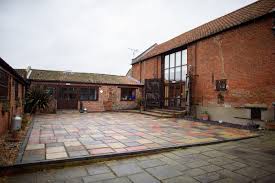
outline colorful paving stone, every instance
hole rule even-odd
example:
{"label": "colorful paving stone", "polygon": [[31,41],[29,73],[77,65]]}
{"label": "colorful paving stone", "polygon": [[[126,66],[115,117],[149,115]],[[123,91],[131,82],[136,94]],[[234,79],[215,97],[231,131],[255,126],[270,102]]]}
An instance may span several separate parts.
{"label": "colorful paving stone", "polygon": [[128,113],[91,113],[85,114],[71,113],[59,113],[57,114],[37,115],[34,119],[34,124],[22,161],[23,162],[41,161],[55,159],[76,158],[78,157],[120,153],[142,151],[170,146],[214,142],[220,140],[224,140],[252,136],[256,134],[245,130],[226,127],[197,122],[189,121],[182,119],[161,119],[144,115]]}

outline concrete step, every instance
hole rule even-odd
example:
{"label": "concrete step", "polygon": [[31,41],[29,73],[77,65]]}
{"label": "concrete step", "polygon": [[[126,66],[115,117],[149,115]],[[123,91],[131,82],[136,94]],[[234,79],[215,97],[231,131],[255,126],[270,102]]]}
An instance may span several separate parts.
{"label": "concrete step", "polygon": [[158,113],[147,111],[141,111],[141,114],[152,116],[160,118],[173,118],[174,116],[173,115],[165,114]]}
{"label": "concrete step", "polygon": [[186,113],[185,109],[184,111],[165,110],[161,111],[163,109],[147,109],[146,111],[134,110],[120,110],[120,112],[127,112],[134,113],[138,113],[150,116],[161,118],[176,118],[183,117]]}
{"label": "concrete step", "polygon": [[177,114],[175,115],[180,114],[185,114],[185,110],[176,110],[162,109],[148,109],[147,111],[158,113],[163,114],[168,114],[170,115]]}

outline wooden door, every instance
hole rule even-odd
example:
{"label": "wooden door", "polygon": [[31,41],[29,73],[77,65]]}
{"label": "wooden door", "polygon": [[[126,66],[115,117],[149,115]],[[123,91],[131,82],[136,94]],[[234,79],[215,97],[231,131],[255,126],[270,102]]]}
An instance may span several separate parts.
{"label": "wooden door", "polygon": [[78,90],[77,88],[69,87],[60,87],[59,90],[57,102],[57,108],[60,109],[77,109],[78,107]]}

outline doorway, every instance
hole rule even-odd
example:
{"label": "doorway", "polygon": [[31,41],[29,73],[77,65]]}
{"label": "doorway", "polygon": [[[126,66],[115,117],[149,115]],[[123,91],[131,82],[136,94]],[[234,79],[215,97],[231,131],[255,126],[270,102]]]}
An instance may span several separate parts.
{"label": "doorway", "polygon": [[170,83],[165,85],[165,100],[164,107],[171,109],[179,109],[179,110],[185,107],[185,97],[184,92],[185,94],[184,88],[184,84],[182,83]]}
{"label": "doorway", "polygon": [[59,90],[57,100],[57,109],[77,109],[78,107],[78,90],[77,88],[69,87],[60,87]]}

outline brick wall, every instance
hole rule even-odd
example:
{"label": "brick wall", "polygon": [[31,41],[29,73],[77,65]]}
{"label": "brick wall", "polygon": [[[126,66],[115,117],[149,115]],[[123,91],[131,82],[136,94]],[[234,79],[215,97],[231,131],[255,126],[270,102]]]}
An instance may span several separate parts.
{"label": "brick wall", "polygon": [[140,74],[141,63],[137,63],[133,65],[132,66],[132,77],[139,81],[141,81]]}
{"label": "brick wall", "polygon": [[161,78],[161,58],[160,56],[156,56],[156,57],[151,58],[141,62],[134,64],[132,67],[133,78],[134,78],[140,81],[144,82],[145,79],[148,79]]}
{"label": "brick wall", "polygon": [[[125,87],[136,88],[136,97],[140,97],[142,92],[140,87],[133,86],[115,85],[97,85],[89,84],[71,83],[70,87],[85,87],[98,86],[99,88],[98,100],[96,101],[78,101],[78,109],[80,109],[80,103],[82,102],[84,108],[87,108],[88,112],[110,111],[114,110],[127,109],[132,109],[137,107],[136,101],[122,101],[120,100],[121,96],[121,87]],[[56,112],[58,96],[57,89],[55,95],[56,99],[50,101],[49,108],[45,110],[40,112],[48,113],[52,113]],[[66,87],[65,83],[61,83],[43,82],[32,81],[31,86],[40,85],[42,85],[52,87],[59,87],[63,86]]]}
{"label": "brick wall", "polygon": [[[108,111],[126,109],[133,109],[137,107],[136,101],[121,101],[121,89],[119,86],[114,86],[110,85],[106,86],[102,86],[98,89],[103,93],[99,92],[98,101],[82,101],[83,103],[83,107],[86,108],[87,108],[88,112],[103,111]],[[140,97],[141,95],[141,89],[137,88],[136,91],[136,97]],[[80,101],[79,104],[78,106],[80,106]]]}
{"label": "brick wall", "polygon": [[[197,105],[198,111],[205,110],[213,111],[210,117],[214,120],[228,120],[238,123],[239,121],[243,122],[242,117],[246,118],[250,118],[250,110],[238,108],[248,104],[253,104],[261,106],[265,106],[269,109],[262,112],[263,120],[268,119],[272,119],[273,113],[271,103],[275,101],[275,37],[271,30],[272,24],[272,17],[268,16],[263,18],[216,35],[193,44],[188,47],[188,64],[191,64],[194,72],[193,94],[193,103]],[[215,80],[227,79],[228,90],[224,92],[219,92],[215,91]],[[224,104],[218,104],[218,94],[224,95]],[[214,112],[222,109],[219,113]],[[224,116],[220,114],[224,111]]]}

